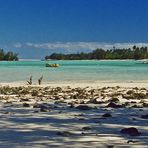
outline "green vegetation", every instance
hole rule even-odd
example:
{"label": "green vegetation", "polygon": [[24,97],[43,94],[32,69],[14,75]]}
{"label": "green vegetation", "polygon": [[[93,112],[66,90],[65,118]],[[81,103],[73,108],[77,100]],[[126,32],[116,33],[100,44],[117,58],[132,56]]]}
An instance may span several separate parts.
{"label": "green vegetation", "polygon": [[9,51],[10,52],[4,52],[4,50],[2,49],[0,49],[0,61],[17,61],[18,59],[18,54],[14,53]]}
{"label": "green vegetation", "polygon": [[70,54],[64,54],[54,53],[49,56],[47,56],[46,55],[45,60],[51,59],[58,60],[84,60],[89,59],[87,60],[96,59],[100,60],[103,59],[133,59],[137,60],[142,59],[147,59],[148,57],[148,48],[146,47],[139,47],[141,48],[134,46],[133,46],[132,50],[131,48],[125,49],[116,49],[116,48],[108,50],[101,49],[97,49],[92,52],[88,53],[84,53]]}

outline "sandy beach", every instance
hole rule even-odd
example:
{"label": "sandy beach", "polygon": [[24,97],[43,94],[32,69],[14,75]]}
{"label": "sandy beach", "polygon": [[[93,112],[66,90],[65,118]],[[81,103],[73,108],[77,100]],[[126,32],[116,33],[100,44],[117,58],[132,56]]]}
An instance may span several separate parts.
{"label": "sandy beach", "polygon": [[0,115],[1,119],[0,124],[0,146],[3,147],[25,147],[37,147],[41,148],[52,147],[61,147],[65,148],[78,147],[94,147],[98,148],[103,147],[107,148],[120,147],[147,148],[148,142],[148,126],[147,122],[148,118],[148,82],[109,83],[105,82],[100,83],[66,83],[58,83],[42,84],[41,86],[35,85],[29,86],[24,83],[6,83],[0,84]]}
{"label": "sandy beach", "polygon": [[[148,88],[148,81],[126,81],[122,82],[114,81],[86,81],[88,82],[84,81],[73,81],[67,82],[69,81],[63,82],[64,81],[58,82],[47,82],[43,81],[42,85],[38,85],[38,83],[34,83],[30,86],[39,87],[49,87],[47,86],[54,87],[64,87],[69,86],[73,88],[78,87],[84,88],[85,87],[95,88],[108,87],[115,87],[117,86],[129,88],[127,87],[136,87],[141,88],[143,87]],[[26,87],[28,86],[27,82],[21,81],[17,82],[5,83],[0,83],[0,86],[6,86],[17,87],[22,86]]]}

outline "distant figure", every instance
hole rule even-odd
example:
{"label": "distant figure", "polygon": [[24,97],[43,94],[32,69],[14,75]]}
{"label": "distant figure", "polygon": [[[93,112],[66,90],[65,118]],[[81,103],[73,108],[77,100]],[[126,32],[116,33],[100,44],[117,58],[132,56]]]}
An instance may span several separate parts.
{"label": "distant figure", "polygon": [[32,76],[30,76],[30,79],[26,82],[30,85],[32,85]]}
{"label": "distant figure", "polygon": [[38,80],[38,84],[41,85],[43,78],[43,74]]}

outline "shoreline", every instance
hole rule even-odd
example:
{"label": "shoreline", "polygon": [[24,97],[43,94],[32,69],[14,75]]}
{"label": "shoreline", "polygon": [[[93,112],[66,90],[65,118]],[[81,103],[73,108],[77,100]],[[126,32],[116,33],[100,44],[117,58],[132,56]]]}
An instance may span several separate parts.
{"label": "shoreline", "polygon": [[136,82],[132,81],[128,82],[129,81],[125,82],[116,82],[118,81],[114,82],[108,81],[109,82],[103,81],[95,81],[97,82],[92,81],[84,82],[85,81],[80,82],[82,81],[76,82],[78,81],[64,82],[46,82],[46,83],[44,82],[40,85],[36,84],[38,83],[31,84],[33,85],[28,85],[26,82],[22,81],[20,82],[10,82],[0,83],[0,87],[3,86],[17,87],[21,86],[28,87],[26,86],[39,87],[64,87],[69,86],[73,88],[76,87],[83,87],[81,88],[88,87],[94,88],[109,87],[116,87],[116,86],[128,88],[131,87],[137,87],[141,88],[143,87],[148,88],[148,81],[134,81]]}
{"label": "shoreline", "polygon": [[[148,59],[141,59],[137,60],[133,59],[99,59],[101,60],[97,59],[93,59],[89,60],[91,59],[76,60],[63,60],[51,59],[47,60],[39,59],[20,59],[16,61],[20,62],[24,62],[22,61],[27,62],[32,61],[30,62],[37,61],[46,61],[44,62],[53,61],[143,61],[148,60]],[[8,61],[2,60],[4,61],[0,61],[1,62],[16,62],[14,61]]]}

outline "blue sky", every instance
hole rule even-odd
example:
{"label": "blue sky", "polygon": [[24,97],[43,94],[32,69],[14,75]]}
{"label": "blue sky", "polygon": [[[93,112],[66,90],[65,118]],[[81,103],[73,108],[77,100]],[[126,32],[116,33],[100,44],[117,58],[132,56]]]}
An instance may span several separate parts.
{"label": "blue sky", "polygon": [[49,53],[56,52],[68,52],[87,51],[95,49],[97,47],[105,47],[109,48],[115,44],[117,46],[132,46],[133,43],[138,43],[138,45],[143,45],[142,43],[148,43],[148,8],[148,0],[0,0],[0,47],[4,48],[8,50],[13,50],[19,53],[20,57],[25,58],[40,58]]}

